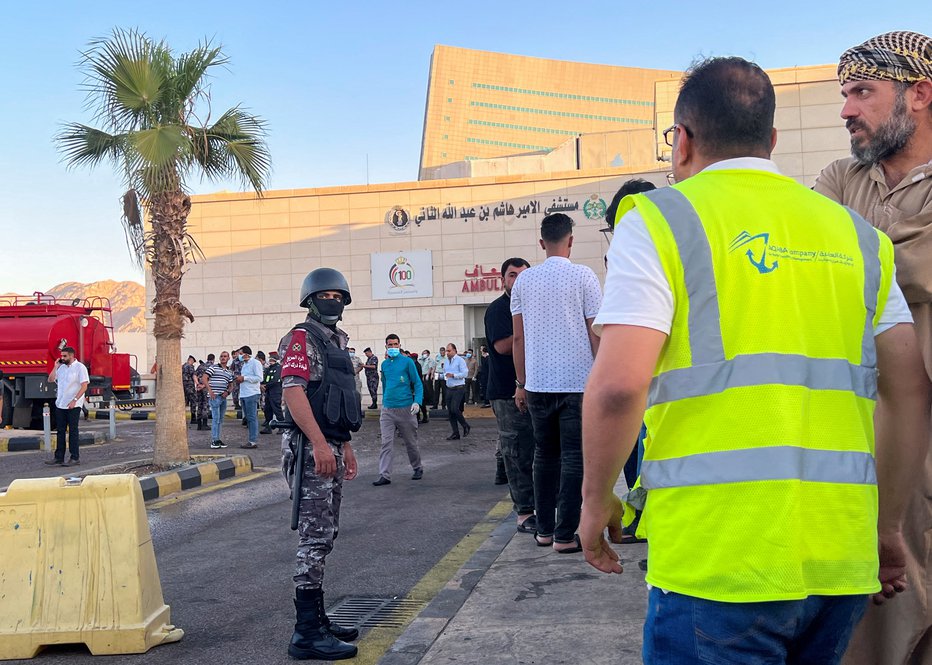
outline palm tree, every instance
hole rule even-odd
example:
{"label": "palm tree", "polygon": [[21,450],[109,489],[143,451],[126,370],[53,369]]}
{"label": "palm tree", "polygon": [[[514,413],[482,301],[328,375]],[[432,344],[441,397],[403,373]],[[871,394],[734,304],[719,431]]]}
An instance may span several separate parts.
{"label": "palm tree", "polygon": [[[190,52],[175,54],[164,41],[156,42],[137,30],[115,29],[109,38],[92,42],[79,63],[86,78],[87,104],[100,128],[78,123],[67,123],[55,140],[68,167],[95,166],[105,161],[112,163],[123,175],[128,190],[123,197],[123,223],[128,245],[140,267],[149,267],[155,290],[153,308],[158,372],[156,394],[157,411],[154,464],[169,465],[189,459],[181,373],[180,343],[186,319],[193,322],[194,317],[180,300],[181,279],[189,265],[202,255],[186,228],[191,202],[185,183],[195,174],[214,180],[234,178],[260,195],[271,171],[264,121],[237,106],[225,111],[211,124],[209,70],[228,63],[220,48],[206,41]],[[147,214],[148,224],[144,224],[139,202]]]}

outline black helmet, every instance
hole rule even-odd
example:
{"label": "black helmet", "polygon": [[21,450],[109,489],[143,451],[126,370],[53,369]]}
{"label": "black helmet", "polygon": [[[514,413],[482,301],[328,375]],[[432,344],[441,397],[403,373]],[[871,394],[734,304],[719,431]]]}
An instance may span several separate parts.
{"label": "black helmet", "polygon": [[313,294],[323,291],[339,291],[343,296],[343,304],[348,305],[352,302],[348,284],[343,274],[336,270],[331,268],[322,267],[314,270],[305,277],[301,287],[299,306],[305,308],[309,307],[309,300]]}

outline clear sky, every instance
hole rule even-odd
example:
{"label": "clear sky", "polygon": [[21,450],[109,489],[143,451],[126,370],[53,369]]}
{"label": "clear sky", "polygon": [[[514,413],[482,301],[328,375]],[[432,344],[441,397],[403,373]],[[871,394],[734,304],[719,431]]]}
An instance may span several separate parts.
{"label": "clear sky", "polygon": [[[76,64],[81,50],[94,38],[107,36],[114,27],[135,27],[184,51],[206,37],[222,44],[232,63],[213,78],[213,108],[221,110],[240,102],[269,122],[273,170],[271,190],[366,183],[367,154],[370,183],[416,180],[431,50],[440,44],[550,58],[648,68],[685,69],[698,55],[741,55],[769,68],[832,63],[844,49],[882,31],[905,28],[932,35],[932,10],[922,10],[923,2],[694,2],[485,2],[382,2],[326,3],[315,0],[256,3],[203,1],[115,2],[108,0],[80,3],[56,0],[5,5],[0,53],[7,85],[0,107],[0,122],[6,128],[0,158],[0,248],[4,269],[0,274],[0,293],[40,291],[60,282],[143,278],[129,258],[120,224],[121,179],[108,167],[68,171],[61,163],[51,139],[64,121],[89,122]],[[195,194],[234,188],[232,184],[193,181],[189,186]]]}

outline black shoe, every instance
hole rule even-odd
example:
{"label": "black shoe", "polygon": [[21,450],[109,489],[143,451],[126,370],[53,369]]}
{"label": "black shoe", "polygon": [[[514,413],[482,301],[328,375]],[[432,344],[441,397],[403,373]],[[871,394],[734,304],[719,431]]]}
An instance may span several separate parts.
{"label": "black shoe", "polygon": [[423,470],[422,468],[418,468],[416,469],[415,469],[411,478],[413,480],[418,480],[422,479],[423,475]]}
{"label": "black shoe", "polygon": [[80,465],[81,463],[79,459],[75,458],[71,458],[69,462],[71,466],[72,465]]}
{"label": "black shoe", "polygon": [[492,405],[488,402],[486,402],[481,405],[481,408],[485,409],[487,408],[491,408]]}
{"label": "black shoe", "polygon": [[466,437],[468,436],[471,430],[471,426],[469,424],[465,424],[463,430],[463,436]]}
{"label": "black shoe", "polygon": [[59,466],[63,464],[63,460],[52,459],[50,460],[45,460],[44,463],[46,465],[55,465]]}
{"label": "black shoe", "polygon": [[366,408],[369,410],[374,410],[378,408],[376,404],[373,404],[369,406]]}
{"label": "black shoe", "polygon": [[437,406],[432,406],[431,405],[430,410],[438,410],[439,407]]}
{"label": "black shoe", "polygon": [[455,433],[445,438],[449,441],[452,440],[459,440],[461,436],[457,433]]}
{"label": "black shoe", "polygon": [[206,419],[202,419],[198,421],[197,426],[197,431],[201,431],[209,429],[208,425],[207,427]]}
{"label": "black shoe", "polygon": [[321,616],[325,616],[323,608],[323,595],[320,589],[299,589],[296,592],[295,604],[296,612],[295,630],[288,648],[289,655],[296,659],[340,660],[356,657],[358,648],[340,640],[327,628]]}
{"label": "black shoe", "polygon": [[372,484],[375,486],[382,486],[386,485],[391,484],[391,481],[383,476],[380,476],[378,480],[374,481]]}
{"label": "black shoe", "polygon": [[246,419],[244,418],[241,423],[242,427],[248,427],[248,423]]}
{"label": "black shoe", "polygon": [[260,433],[264,434],[268,434],[273,433],[273,432],[272,428],[268,426],[264,426],[260,431]]}

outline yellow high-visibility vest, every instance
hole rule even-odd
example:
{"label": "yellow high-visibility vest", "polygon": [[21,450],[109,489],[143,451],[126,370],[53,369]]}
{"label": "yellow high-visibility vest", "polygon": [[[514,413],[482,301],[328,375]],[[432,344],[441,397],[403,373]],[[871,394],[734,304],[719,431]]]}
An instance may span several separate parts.
{"label": "yellow high-visibility vest", "polygon": [[855,213],[781,175],[755,170],[706,170],[678,185],[624,198],[617,218],[636,205],[654,242],[674,296],[674,320],[651,383],[645,420],[648,432],[640,480],[648,493],[642,521],[650,542],[648,583],[666,590],[717,601],[740,602],[799,599],[812,595],[864,594],[878,592],[877,507],[873,414],[877,393],[874,329],[888,296],[894,271],[891,241]]}

